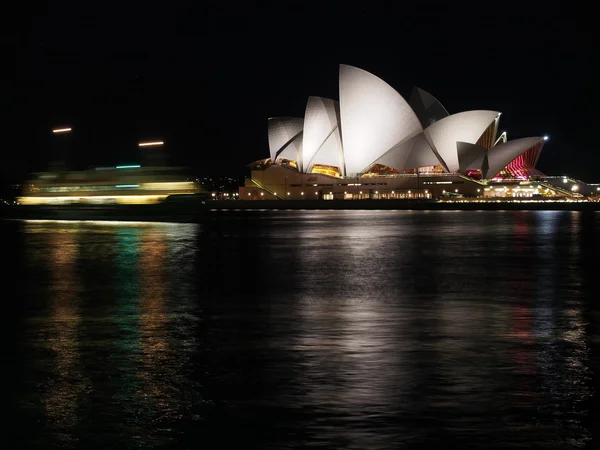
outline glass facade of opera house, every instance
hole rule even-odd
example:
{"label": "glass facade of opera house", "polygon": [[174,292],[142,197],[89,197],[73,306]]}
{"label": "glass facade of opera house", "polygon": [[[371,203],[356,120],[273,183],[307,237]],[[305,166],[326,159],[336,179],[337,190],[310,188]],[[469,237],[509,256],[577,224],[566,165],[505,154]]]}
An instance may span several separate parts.
{"label": "glass facade of opera house", "polygon": [[320,199],[324,200],[383,199],[433,199],[449,197],[488,198],[579,198],[600,193],[600,187],[566,177],[549,177],[535,168],[547,138],[531,137],[508,140],[506,132],[499,133],[500,111],[475,110],[449,114],[442,104],[428,92],[415,87],[408,102],[388,84],[371,73],[352,66],[340,65],[339,78],[339,101],[321,97],[308,97],[304,118],[288,117],[270,118],[268,122],[269,157],[249,164],[251,174],[239,192],[240,199]]}

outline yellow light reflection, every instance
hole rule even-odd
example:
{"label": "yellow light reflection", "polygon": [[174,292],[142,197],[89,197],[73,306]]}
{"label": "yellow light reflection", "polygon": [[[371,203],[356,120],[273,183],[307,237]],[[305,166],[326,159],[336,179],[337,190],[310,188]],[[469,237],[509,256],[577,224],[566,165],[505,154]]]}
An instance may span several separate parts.
{"label": "yellow light reflection", "polygon": [[51,271],[51,282],[50,291],[52,295],[49,320],[44,321],[42,332],[45,338],[40,340],[54,356],[51,375],[43,386],[42,401],[50,426],[58,435],[63,444],[67,447],[76,439],[69,432],[80,420],[77,412],[78,404],[82,397],[90,388],[90,382],[84,375],[80,361],[80,333],[79,328],[81,317],[78,299],[79,282],[76,270],[76,260],[78,252],[77,233],[63,232],[48,233],[48,238],[52,240],[47,266]]}
{"label": "yellow light reflection", "polygon": [[164,392],[166,386],[162,376],[170,377],[175,375],[169,368],[169,366],[161,366],[171,351],[167,338],[169,323],[166,305],[169,283],[163,258],[168,254],[168,249],[162,229],[146,229],[142,239],[139,262],[140,286],[139,304],[141,312],[139,324],[141,353],[141,363],[145,369],[140,372],[141,378],[144,382],[137,394],[139,398],[155,400],[155,409],[160,410],[173,410],[177,407],[173,398]]}

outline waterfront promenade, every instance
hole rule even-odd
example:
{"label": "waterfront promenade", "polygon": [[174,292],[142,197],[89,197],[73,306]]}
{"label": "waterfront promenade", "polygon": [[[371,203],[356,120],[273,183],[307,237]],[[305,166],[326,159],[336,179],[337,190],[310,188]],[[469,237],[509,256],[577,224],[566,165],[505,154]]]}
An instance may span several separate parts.
{"label": "waterfront promenade", "polygon": [[286,210],[382,210],[481,211],[493,210],[528,211],[596,211],[600,210],[600,202],[580,201],[468,201],[398,200],[246,200],[209,200],[205,202],[177,203],[169,203],[153,205],[119,205],[101,206],[79,205],[47,206],[7,206],[0,208],[0,218],[7,219],[48,220],[99,220],[176,222],[189,223],[202,222],[207,215],[219,211]]}

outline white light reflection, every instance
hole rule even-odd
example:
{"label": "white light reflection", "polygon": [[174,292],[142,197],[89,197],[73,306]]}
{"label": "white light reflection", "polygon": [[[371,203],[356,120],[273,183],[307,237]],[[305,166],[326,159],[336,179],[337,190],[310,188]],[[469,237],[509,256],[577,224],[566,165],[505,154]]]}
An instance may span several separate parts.
{"label": "white light reflection", "polygon": [[[297,294],[299,324],[294,338],[293,349],[299,356],[298,378],[302,384],[303,395],[288,398],[299,408],[322,405],[322,414],[334,417],[343,417],[350,421],[376,420],[385,421],[410,393],[415,381],[408,378],[412,365],[405,352],[414,343],[406,326],[412,315],[400,315],[393,311],[401,300],[389,290],[378,289],[383,280],[389,280],[394,269],[379,264],[385,251],[391,251],[385,236],[391,237],[398,229],[385,226],[386,220],[374,220],[372,211],[332,211],[325,214],[321,212],[306,212],[303,216],[303,226],[297,230],[297,239],[303,247],[298,254],[297,269],[303,288]],[[326,429],[316,424],[307,432],[318,432],[324,441],[332,442],[351,438],[356,447],[365,448],[397,440],[408,430],[398,427],[356,432],[333,428]],[[362,226],[367,218],[371,221],[369,227]],[[386,216],[398,213],[380,212]]]}
{"label": "white light reflection", "polygon": [[[545,398],[539,409],[539,414],[554,417],[557,429],[569,429],[569,446],[584,448],[591,438],[585,419],[587,412],[586,402],[593,394],[589,387],[591,377],[588,342],[586,332],[587,322],[583,316],[585,295],[581,287],[583,283],[581,266],[582,262],[581,253],[589,249],[582,248],[581,234],[581,212],[546,212],[535,213],[540,221],[536,236],[538,246],[536,282],[537,292],[536,305],[534,310],[535,362],[540,371],[537,388]],[[562,415],[556,415],[556,411],[561,411]]]}

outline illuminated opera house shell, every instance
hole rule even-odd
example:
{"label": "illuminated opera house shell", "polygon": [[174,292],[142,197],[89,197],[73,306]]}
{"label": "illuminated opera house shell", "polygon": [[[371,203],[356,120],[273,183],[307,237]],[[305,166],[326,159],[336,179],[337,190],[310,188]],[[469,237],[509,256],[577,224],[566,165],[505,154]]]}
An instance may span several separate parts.
{"label": "illuminated opera house shell", "polygon": [[268,120],[268,136],[270,157],[262,163],[287,166],[303,173],[318,173],[340,177],[355,177],[367,174],[396,174],[422,172],[450,173],[477,176],[484,179],[503,177],[524,179],[543,174],[534,168],[544,144],[544,137],[523,138],[507,141],[505,133],[497,137],[500,112],[491,110],[474,110],[450,114],[435,97],[416,87],[408,102],[387,83],[367,71],[348,65],[339,65],[339,101],[320,97],[308,97],[304,118],[290,117],[275,117]]}

